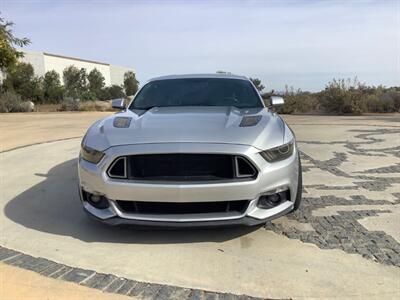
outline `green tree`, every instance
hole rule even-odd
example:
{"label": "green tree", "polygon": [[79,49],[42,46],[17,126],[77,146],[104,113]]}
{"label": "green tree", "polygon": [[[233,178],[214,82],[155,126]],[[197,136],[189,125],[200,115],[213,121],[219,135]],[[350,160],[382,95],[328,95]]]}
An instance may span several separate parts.
{"label": "green tree", "polygon": [[61,84],[60,77],[60,75],[55,71],[54,70],[46,72],[43,78],[43,91],[44,101],[52,103],[56,103],[60,102],[63,98],[64,89],[63,88]]}
{"label": "green tree", "polygon": [[266,86],[262,85],[262,83],[260,79],[256,78],[250,78],[250,79],[253,83],[255,87],[256,87],[259,92],[261,92],[265,87]]}
{"label": "green tree", "polygon": [[6,77],[3,82],[3,88],[7,91],[14,92],[20,95],[25,100],[31,100],[35,102],[40,102],[43,100],[42,87],[42,80],[38,78],[34,75],[34,70],[31,64],[25,63],[18,63],[12,68],[8,70]]}
{"label": "green tree", "polygon": [[38,103],[42,103],[44,102],[43,83],[43,78],[41,77],[34,76],[34,77],[31,84],[32,84],[32,90],[30,96],[27,98],[30,99],[34,102]]}
{"label": "green tree", "polygon": [[88,84],[89,90],[96,98],[100,98],[101,96],[102,90],[105,85],[105,79],[100,71],[95,68],[89,73],[88,77]]}
{"label": "green tree", "polygon": [[124,86],[126,95],[130,96],[136,94],[138,87],[139,82],[136,80],[135,73],[131,71],[129,71],[124,74]]}
{"label": "green tree", "polygon": [[27,46],[31,41],[27,38],[19,38],[15,37],[12,31],[13,22],[7,21],[0,17],[0,71],[4,71],[9,69],[13,67],[17,64],[19,58],[23,56],[23,52],[16,50],[14,46],[21,47]]}
{"label": "green tree", "polygon": [[63,73],[63,77],[64,87],[66,92],[66,96],[73,97],[74,99],[81,98],[83,94],[87,91],[87,76],[86,69],[83,68],[79,69],[72,65],[64,69]]}
{"label": "green tree", "polygon": [[108,87],[105,87],[103,90],[101,99],[103,100],[107,100],[120,98],[125,97],[125,95],[123,87],[118,85],[112,85]]}

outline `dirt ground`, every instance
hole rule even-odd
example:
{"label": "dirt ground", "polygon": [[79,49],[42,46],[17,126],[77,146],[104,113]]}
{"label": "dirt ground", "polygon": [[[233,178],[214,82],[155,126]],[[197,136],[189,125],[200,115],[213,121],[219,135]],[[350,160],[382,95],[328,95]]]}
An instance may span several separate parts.
{"label": "dirt ground", "polygon": [[58,300],[85,299],[90,300],[94,299],[99,300],[127,300],[133,298],[120,295],[104,293],[97,290],[59,280],[51,279],[41,276],[33,272],[6,265],[7,264],[0,263],[0,299],[7,300]]}
{"label": "dirt ground", "polygon": [[83,136],[88,127],[96,120],[112,113],[109,112],[61,112],[59,113],[26,113],[0,114],[0,152],[24,146],[42,142]]}
{"label": "dirt ground", "polygon": [[[0,152],[32,144],[62,139],[79,137],[83,136],[88,127],[96,120],[113,113],[109,112],[51,112],[49,113],[22,113],[0,114]],[[291,125],[300,125],[311,126],[315,125],[324,126],[375,126],[383,127],[392,126],[400,126],[400,114],[379,114],[375,115],[354,117],[350,116],[335,116],[291,115],[283,115],[284,119]]]}

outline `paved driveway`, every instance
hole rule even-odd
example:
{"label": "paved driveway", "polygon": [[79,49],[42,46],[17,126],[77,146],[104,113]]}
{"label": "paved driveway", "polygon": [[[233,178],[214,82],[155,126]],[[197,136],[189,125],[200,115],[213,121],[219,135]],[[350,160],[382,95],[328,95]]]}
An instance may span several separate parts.
{"label": "paved driveway", "polygon": [[[388,299],[400,298],[400,115],[353,117],[321,117],[287,116],[287,120],[297,135],[301,152],[304,175],[304,196],[302,208],[295,213],[258,228],[246,228],[180,231],[139,231],[131,228],[108,227],[89,220],[80,208],[77,191],[76,157],[79,150],[80,138],[75,138],[100,114],[66,114],[68,121],[50,114],[35,114],[26,128],[10,126],[16,119],[11,115],[0,119],[0,127],[9,129],[5,145],[0,157],[1,204],[0,260],[55,278],[79,283],[110,292],[125,294],[146,298],[190,298],[203,297],[220,298],[238,295],[266,298],[333,298]],[[29,144],[30,135],[36,136],[33,144],[53,139],[57,141],[16,148]],[[35,122],[39,122],[42,129],[41,134],[36,133]],[[67,130],[69,122],[73,133]],[[15,118],[26,118],[23,114]]]}

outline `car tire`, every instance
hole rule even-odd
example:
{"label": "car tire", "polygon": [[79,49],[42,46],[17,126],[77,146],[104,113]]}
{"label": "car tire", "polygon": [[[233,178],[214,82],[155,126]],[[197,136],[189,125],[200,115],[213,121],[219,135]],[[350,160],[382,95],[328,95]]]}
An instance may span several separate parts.
{"label": "car tire", "polygon": [[295,212],[300,206],[302,198],[302,192],[303,188],[302,181],[302,168],[301,164],[300,155],[298,155],[299,167],[298,184],[296,197],[293,210],[292,212]]}

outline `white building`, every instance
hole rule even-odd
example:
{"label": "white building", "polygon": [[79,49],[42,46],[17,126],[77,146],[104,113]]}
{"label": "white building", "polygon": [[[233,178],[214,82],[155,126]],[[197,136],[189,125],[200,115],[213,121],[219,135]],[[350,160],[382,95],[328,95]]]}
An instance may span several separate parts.
{"label": "white building", "polygon": [[22,62],[29,63],[33,66],[35,75],[42,76],[48,71],[54,70],[59,73],[62,82],[64,68],[73,65],[80,69],[85,68],[88,73],[95,68],[101,72],[104,77],[106,86],[114,85],[114,84],[122,86],[125,72],[130,71],[134,71],[133,69],[119,66],[111,65],[107,63],[100,62],[77,58],[53,54],[42,52],[24,51],[24,57],[20,59]]}

